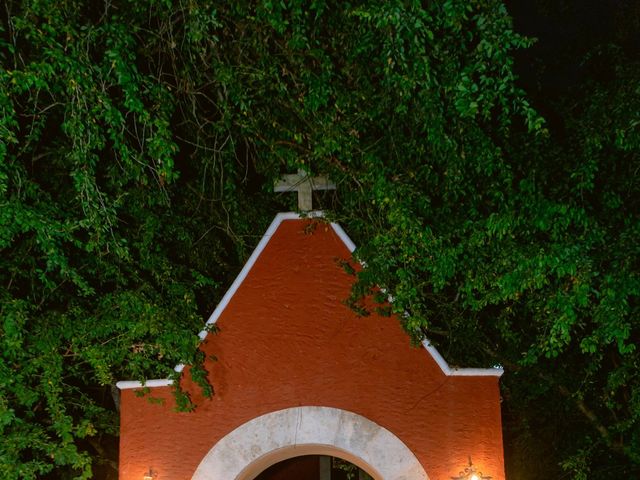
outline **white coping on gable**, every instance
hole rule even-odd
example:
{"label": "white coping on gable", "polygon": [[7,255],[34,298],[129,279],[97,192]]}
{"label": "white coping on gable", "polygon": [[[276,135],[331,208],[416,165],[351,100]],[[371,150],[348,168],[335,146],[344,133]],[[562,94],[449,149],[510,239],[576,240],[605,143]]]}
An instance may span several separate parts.
{"label": "white coping on gable", "polygon": [[434,360],[445,374],[448,376],[496,376],[500,377],[504,372],[503,368],[499,367],[487,368],[465,368],[451,367],[441,355],[436,348],[432,345],[428,339],[423,339],[422,344],[424,347],[431,355]]}
{"label": "white coping on gable", "polygon": [[[312,211],[303,216],[294,212],[278,213],[232,284],[205,323],[205,328],[198,335],[202,342],[208,334],[207,327],[215,324],[244,280],[281,223],[286,220],[294,220],[308,218],[320,218],[324,216],[323,211]],[[504,373],[502,368],[451,368],[430,341],[426,339],[421,343],[436,362],[446,376],[500,376]],[[120,389],[131,389],[136,388],[169,386],[173,384],[173,379],[154,379],[143,382],[137,381],[120,381],[115,384]],[[331,222],[334,231],[352,254],[355,250],[356,246],[339,224]],[[174,369],[177,373],[181,373],[186,365],[178,364]]]}

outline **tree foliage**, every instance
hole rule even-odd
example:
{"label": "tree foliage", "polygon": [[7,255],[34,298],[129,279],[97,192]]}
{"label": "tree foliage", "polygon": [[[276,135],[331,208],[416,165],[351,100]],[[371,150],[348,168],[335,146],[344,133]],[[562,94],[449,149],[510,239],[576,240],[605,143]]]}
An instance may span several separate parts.
{"label": "tree foliage", "polygon": [[[513,53],[533,43],[515,32],[505,6],[497,0],[325,2],[119,0],[100,4],[85,1],[9,0],[0,16],[0,266],[1,325],[0,400],[0,469],[10,478],[113,476],[113,438],[118,428],[110,389],[117,379],[167,377],[176,363],[200,364],[196,333],[276,210],[293,206],[293,199],[270,194],[273,179],[296,168],[330,174],[339,186],[336,194],[318,198],[358,241],[358,257],[366,263],[350,302],[383,287],[394,296],[393,308],[414,340],[427,335],[452,363],[481,366],[502,365],[509,476],[532,479],[535,475],[610,478],[638,473],[640,442],[640,396],[638,339],[638,154],[639,148],[638,61],[614,46],[594,48],[585,62],[601,73],[603,57],[616,74],[613,79],[594,76],[555,102],[565,125],[561,134],[538,115],[516,81]],[[177,393],[185,409],[190,401]]]}

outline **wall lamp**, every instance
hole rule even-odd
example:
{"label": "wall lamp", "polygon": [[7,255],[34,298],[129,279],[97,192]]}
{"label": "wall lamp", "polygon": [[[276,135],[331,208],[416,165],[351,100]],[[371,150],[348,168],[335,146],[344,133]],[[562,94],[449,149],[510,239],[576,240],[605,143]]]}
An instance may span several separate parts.
{"label": "wall lamp", "polygon": [[155,471],[150,467],[148,471],[149,472],[144,473],[143,480],[155,480],[157,477],[157,472]]}
{"label": "wall lamp", "polygon": [[471,461],[471,457],[469,457],[469,464],[465,467],[463,471],[460,472],[458,476],[451,477],[452,480],[490,480],[493,478],[490,476],[486,476],[481,473],[483,472],[478,471]]}

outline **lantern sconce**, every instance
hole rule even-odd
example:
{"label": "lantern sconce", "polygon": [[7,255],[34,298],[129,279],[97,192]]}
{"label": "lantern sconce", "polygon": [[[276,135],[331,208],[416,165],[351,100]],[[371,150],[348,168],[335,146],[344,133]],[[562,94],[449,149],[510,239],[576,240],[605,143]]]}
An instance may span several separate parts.
{"label": "lantern sconce", "polygon": [[493,478],[490,476],[486,476],[482,474],[482,472],[476,470],[476,468],[473,464],[469,456],[469,462],[468,466],[464,468],[464,470],[460,472],[458,476],[451,477],[452,480],[490,480]]}
{"label": "lantern sconce", "polygon": [[148,471],[149,472],[144,473],[143,480],[155,480],[157,477],[157,472],[156,472],[150,467]]}

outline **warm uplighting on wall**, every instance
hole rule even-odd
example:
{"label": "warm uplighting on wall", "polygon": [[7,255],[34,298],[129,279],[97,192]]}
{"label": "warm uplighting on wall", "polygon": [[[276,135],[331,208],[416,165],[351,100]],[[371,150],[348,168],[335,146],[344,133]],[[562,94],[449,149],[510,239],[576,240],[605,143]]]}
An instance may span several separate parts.
{"label": "warm uplighting on wall", "polygon": [[156,473],[150,466],[149,471],[145,473],[143,477],[143,480],[156,480],[157,475],[157,471]]}
{"label": "warm uplighting on wall", "polygon": [[483,475],[482,472],[478,471],[472,462],[469,456],[469,462],[468,466],[464,468],[464,470],[460,472],[458,476],[451,477],[452,480],[491,480],[492,477]]}

